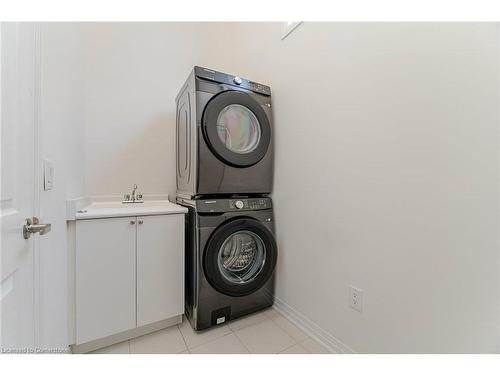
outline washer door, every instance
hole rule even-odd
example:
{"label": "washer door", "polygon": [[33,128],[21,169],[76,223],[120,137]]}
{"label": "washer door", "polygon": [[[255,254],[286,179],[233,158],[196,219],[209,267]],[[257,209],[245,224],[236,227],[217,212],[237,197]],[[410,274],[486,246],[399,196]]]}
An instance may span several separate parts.
{"label": "washer door", "polygon": [[220,160],[229,165],[236,167],[248,167],[257,163],[264,157],[270,144],[271,134],[269,119],[259,103],[248,94],[243,92],[230,90],[221,93],[213,97],[206,106],[202,118],[203,131],[205,139],[211,150]]}
{"label": "washer door", "polygon": [[269,279],[272,275],[276,265],[277,255],[277,247],[273,235],[266,227],[256,220],[248,218],[240,218],[224,224],[217,228],[209,240],[204,255],[204,267],[206,278],[215,289],[224,294],[232,296],[244,296],[252,293],[261,288]]}

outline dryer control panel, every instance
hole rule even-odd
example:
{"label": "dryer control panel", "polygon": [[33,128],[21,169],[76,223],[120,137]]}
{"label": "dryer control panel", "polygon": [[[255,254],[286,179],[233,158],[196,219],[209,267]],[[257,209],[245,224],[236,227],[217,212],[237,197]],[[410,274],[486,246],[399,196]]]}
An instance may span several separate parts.
{"label": "dryer control panel", "polygon": [[241,77],[223,73],[209,69],[201,67],[195,66],[194,68],[196,76],[201,78],[226,84],[239,87],[256,92],[257,93],[269,96],[271,95],[271,90],[269,86],[265,85],[242,78]]}
{"label": "dryer control panel", "polygon": [[272,209],[272,202],[270,198],[264,197],[260,197],[258,198],[241,198],[219,199],[196,199],[196,208],[198,212],[211,213],[221,213],[235,211],[251,211],[267,209]]}

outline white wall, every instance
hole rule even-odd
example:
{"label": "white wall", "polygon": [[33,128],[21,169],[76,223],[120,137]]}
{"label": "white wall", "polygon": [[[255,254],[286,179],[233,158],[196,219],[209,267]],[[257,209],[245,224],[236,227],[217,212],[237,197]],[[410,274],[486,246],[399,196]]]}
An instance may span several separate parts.
{"label": "white wall", "polygon": [[86,194],[91,195],[121,195],[130,191],[133,184],[137,183],[144,194],[169,194],[175,200],[175,96],[197,60],[200,43],[197,24],[183,23],[98,23],[86,25],[86,120],[85,124],[86,178]]}
{"label": "white wall", "polygon": [[84,195],[84,145],[83,141],[84,121],[83,36],[81,26],[74,24],[45,23],[41,28],[41,98],[41,137],[40,142],[42,158],[47,158],[53,161],[55,166],[54,189],[40,192],[40,211],[43,222],[52,224],[52,232],[40,237],[40,277],[41,299],[40,304],[41,332],[40,343],[43,348],[65,348],[67,344],[67,289],[68,281],[67,264],[68,260],[65,213],[66,199]]}
{"label": "white wall", "polygon": [[[498,34],[494,24],[335,24],[305,23],[281,42],[282,23],[248,24],[214,25],[206,34],[211,41],[204,57],[204,64],[212,68],[237,74],[271,85],[273,92],[276,152],[274,201],[280,254],[277,275],[277,297],[358,352],[493,352],[498,350],[499,326],[497,306],[499,302],[498,207]],[[348,284],[364,289],[364,310],[362,314],[348,308]],[[230,57],[220,52],[224,45],[239,46],[231,49]]]}
{"label": "white wall", "polygon": [[[82,24],[84,48],[80,48],[80,26],[44,25],[44,125],[50,129],[44,139],[44,152],[56,161],[56,189],[45,195],[45,207],[57,207],[54,232],[61,233],[63,199],[80,195],[121,195],[137,182],[145,194],[175,193],[175,96],[194,63],[237,74],[272,85],[276,152],[274,203],[280,252],[276,296],[358,352],[490,352],[498,350],[498,305],[500,292],[498,274],[498,120],[497,61],[499,42],[494,24],[334,24],[304,23],[284,41],[280,41],[282,24]],[[51,323],[62,317],[62,272],[49,272],[64,265],[63,239],[59,233],[47,247],[55,263],[45,265],[46,285],[54,288],[53,301],[45,302],[44,315]],[[349,284],[364,289],[364,310],[361,315],[347,307]],[[45,335],[56,343],[64,332],[49,324]]]}

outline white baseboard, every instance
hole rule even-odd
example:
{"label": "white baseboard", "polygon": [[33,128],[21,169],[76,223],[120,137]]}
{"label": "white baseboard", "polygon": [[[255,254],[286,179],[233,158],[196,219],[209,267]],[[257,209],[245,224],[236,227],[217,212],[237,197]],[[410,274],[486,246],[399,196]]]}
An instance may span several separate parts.
{"label": "white baseboard", "polygon": [[355,351],[338,339],[323,329],[286,303],[275,296],[273,308],[300,328],[307,334],[321,344],[325,349],[331,353],[346,354],[352,354],[356,353]]}

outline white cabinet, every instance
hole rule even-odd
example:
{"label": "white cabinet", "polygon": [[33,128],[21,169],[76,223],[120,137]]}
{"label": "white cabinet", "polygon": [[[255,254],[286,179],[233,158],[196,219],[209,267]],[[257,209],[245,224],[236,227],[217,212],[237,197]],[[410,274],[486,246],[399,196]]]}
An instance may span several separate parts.
{"label": "white cabinet", "polygon": [[184,308],[184,215],[180,214],[84,220],[76,220],[76,288],[75,292],[76,306],[76,344],[78,345],[167,319],[182,315]]}
{"label": "white cabinet", "polygon": [[77,221],[76,230],[76,343],[79,344],[115,334],[136,327],[136,245],[136,229],[135,218],[110,218],[102,219]]}
{"label": "white cabinet", "polygon": [[184,236],[180,235],[184,230],[184,215],[163,215],[161,216],[154,216],[138,217],[137,236],[137,325],[141,326],[174,316],[183,314],[184,307],[184,253],[178,249],[184,249]]}

